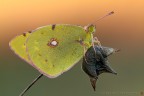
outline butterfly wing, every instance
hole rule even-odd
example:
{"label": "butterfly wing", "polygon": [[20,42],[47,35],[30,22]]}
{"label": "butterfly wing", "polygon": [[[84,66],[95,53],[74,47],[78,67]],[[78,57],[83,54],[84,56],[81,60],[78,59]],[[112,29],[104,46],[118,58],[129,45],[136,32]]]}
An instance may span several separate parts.
{"label": "butterfly wing", "polygon": [[27,33],[23,33],[22,35],[17,36],[13,39],[10,41],[9,45],[14,52],[16,54],[21,58],[25,60],[26,62],[30,63],[30,61],[26,52],[26,47],[25,43],[27,39],[30,34],[29,32],[25,32]]}
{"label": "butterfly wing", "polygon": [[51,78],[57,77],[58,76],[69,69],[77,63],[82,57],[84,52],[83,51],[83,46],[75,40],[84,39],[85,39],[86,35],[86,33],[84,29],[82,27],[73,25],[62,25],[58,24],[60,25],[50,25],[42,27],[36,30],[31,34],[27,40],[26,45],[28,55],[32,62],[35,67],[43,74]]}

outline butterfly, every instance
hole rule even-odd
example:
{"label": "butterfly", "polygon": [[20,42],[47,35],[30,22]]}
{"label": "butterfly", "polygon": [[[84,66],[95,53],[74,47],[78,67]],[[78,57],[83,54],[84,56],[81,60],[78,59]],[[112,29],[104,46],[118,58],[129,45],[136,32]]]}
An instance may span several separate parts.
{"label": "butterfly", "polygon": [[[35,79],[33,83],[28,86],[21,94],[20,96],[22,96],[34,83],[35,82],[44,75],[48,77],[49,78],[55,78],[67,71],[75,65],[81,58],[89,53],[87,50],[91,48],[93,46],[94,50],[94,43],[99,43],[97,42],[99,41],[94,39],[94,34],[96,29],[95,25],[91,24],[86,25],[88,26],[83,26],[67,24],[54,24],[50,25],[44,26],[31,31],[29,31],[17,36],[13,39],[11,40],[9,44],[14,53],[24,60],[29,64],[38,70],[41,74]],[[106,15],[98,20],[98,21],[103,18],[109,15],[113,14],[113,12],[111,12]],[[95,54],[97,54],[97,50],[95,50]],[[86,55],[86,59],[88,60],[87,57]]]}

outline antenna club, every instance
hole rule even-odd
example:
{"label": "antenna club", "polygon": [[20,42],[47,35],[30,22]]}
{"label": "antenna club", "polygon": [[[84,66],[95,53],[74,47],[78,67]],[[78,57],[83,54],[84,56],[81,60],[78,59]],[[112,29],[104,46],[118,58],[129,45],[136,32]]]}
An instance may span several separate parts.
{"label": "antenna club", "polygon": [[107,14],[110,15],[114,14],[114,11],[111,11],[111,12]]}
{"label": "antenna club", "polygon": [[108,16],[114,14],[114,11],[112,11],[110,12],[102,17],[101,17],[94,22],[90,24],[92,24],[99,21]]}

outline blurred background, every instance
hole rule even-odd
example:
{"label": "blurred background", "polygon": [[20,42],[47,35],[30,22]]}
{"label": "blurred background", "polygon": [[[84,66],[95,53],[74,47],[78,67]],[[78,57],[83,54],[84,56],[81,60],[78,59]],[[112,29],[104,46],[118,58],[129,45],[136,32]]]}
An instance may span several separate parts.
{"label": "blurred background", "polygon": [[96,23],[95,22],[97,30],[95,35],[99,38],[103,46],[106,46],[121,49],[121,52],[113,55],[109,58],[112,67],[116,70],[118,74],[117,76],[110,74],[104,74],[100,75],[97,84],[96,92],[94,92],[90,84],[88,76],[81,70],[81,62],[80,62],[70,70],[57,78],[53,79],[50,79],[46,77],[41,78],[26,94],[25,96],[144,96],[144,74],[144,35],[144,0],[1,0],[0,3],[0,96],[18,96],[23,89],[35,78],[40,74],[40,73],[24,61],[15,55],[10,49],[8,44],[11,39],[20,34],[27,31],[33,30],[38,27],[50,24],[74,24],[83,26],[88,24],[103,16],[109,12],[114,10],[115,14],[104,19]]}

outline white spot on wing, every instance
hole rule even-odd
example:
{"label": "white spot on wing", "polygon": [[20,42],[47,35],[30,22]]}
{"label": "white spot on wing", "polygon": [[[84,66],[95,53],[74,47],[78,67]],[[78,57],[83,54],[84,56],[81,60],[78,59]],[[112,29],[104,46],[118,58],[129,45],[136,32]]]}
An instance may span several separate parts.
{"label": "white spot on wing", "polygon": [[52,40],[51,45],[56,46],[57,45],[57,41],[53,41]]}

